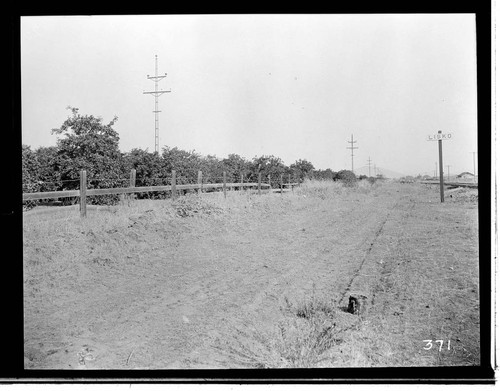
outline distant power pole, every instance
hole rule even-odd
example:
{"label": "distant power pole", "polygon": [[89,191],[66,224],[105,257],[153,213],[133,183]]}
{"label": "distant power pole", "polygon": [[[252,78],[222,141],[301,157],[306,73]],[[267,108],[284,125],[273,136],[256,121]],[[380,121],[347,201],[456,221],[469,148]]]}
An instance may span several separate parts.
{"label": "distant power pole", "polygon": [[473,155],[473,162],[474,172],[473,170],[474,174],[474,181],[476,181],[476,171],[475,160],[476,160],[475,156],[476,152],[471,152]]}
{"label": "distant power pole", "polygon": [[450,165],[446,165],[447,169],[447,176],[448,182],[450,179],[450,172],[449,171]]}
{"label": "distant power pole", "polygon": [[353,140],[353,136],[351,133],[351,141],[346,141],[352,145],[346,148],[349,149],[351,149],[351,171],[354,172],[354,165],[353,161],[354,155],[354,149],[358,149],[358,147],[354,147],[354,143],[358,142]]}
{"label": "distant power pole", "polygon": [[369,170],[369,177],[371,177],[371,160],[369,156],[368,160]]}
{"label": "distant power pole", "polygon": [[145,94],[149,94],[154,95],[155,99],[155,105],[154,109],[155,119],[155,152],[159,152],[159,118],[158,101],[158,97],[164,93],[172,92],[169,90],[158,90],[158,82],[167,76],[167,73],[161,76],[158,76],[158,72],[157,55],[155,55],[155,76],[151,76],[147,75],[147,78],[154,81],[155,85],[155,91],[142,92]]}

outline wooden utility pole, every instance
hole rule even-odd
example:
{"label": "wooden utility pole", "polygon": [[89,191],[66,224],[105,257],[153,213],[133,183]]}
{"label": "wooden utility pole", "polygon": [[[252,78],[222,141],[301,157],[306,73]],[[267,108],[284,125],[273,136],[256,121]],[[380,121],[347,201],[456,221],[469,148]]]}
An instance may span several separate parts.
{"label": "wooden utility pole", "polygon": [[369,172],[369,177],[371,177],[371,160],[369,156],[368,160]]}
{"label": "wooden utility pole", "polygon": [[353,136],[351,133],[351,141],[347,141],[352,145],[346,148],[349,149],[351,149],[351,171],[354,172],[354,166],[353,162],[354,154],[354,149],[359,149],[358,147],[354,147],[354,143],[358,142],[353,140]]}
{"label": "wooden utility pole", "polygon": [[[443,170],[442,151],[442,140],[440,139],[438,140],[439,160],[439,170],[440,188],[440,192],[441,202],[444,202],[444,189]],[[442,133],[438,130],[438,134]]]}
{"label": "wooden utility pole", "polygon": [[474,172],[473,170],[474,178],[474,182],[476,182],[476,166],[475,162],[476,160],[475,156],[476,152],[471,152],[473,155],[473,162]]}
{"label": "wooden utility pole", "polygon": [[446,165],[447,169],[447,180],[450,181],[450,170],[449,172],[450,165]]}
{"label": "wooden utility pole", "polygon": [[439,130],[437,134],[438,135],[429,135],[427,140],[430,141],[438,141],[439,164],[440,191],[440,194],[441,202],[444,202],[444,180],[443,178],[444,174],[443,169],[442,146],[442,140],[451,139],[451,133],[443,134],[441,130]]}

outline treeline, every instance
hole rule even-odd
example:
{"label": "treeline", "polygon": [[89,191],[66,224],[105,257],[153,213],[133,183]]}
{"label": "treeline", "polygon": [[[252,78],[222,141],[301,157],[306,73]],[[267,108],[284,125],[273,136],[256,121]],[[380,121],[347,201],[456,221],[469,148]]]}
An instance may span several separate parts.
{"label": "treeline", "polygon": [[[270,155],[260,156],[249,160],[236,154],[231,154],[222,159],[211,155],[202,155],[194,151],[187,151],[177,148],[165,147],[158,153],[136,148],[124,153],[119,151],[119,135],[113,128],[117,117],[107,124],[103,123],[102,118],[89,115],[81,115],[76,108],[70,108],[71,114],[60,128],[52,129],[52,133],[59,135],[56,146],[33,148],[23,144],[22,154],[23,193],[79,189],[79,174],[82,169],[87,170],[88,188],[107,188],[128,186],[130,170],[136,169],[136,186],[152,186],[169,184],[172,170],[176,170],[176,180],[178,184],[197,183],[198,171],[202,170],[204,183],[221,183],[225,171],[229,182],[240,182],[242,174],[244,182],[256,182],[260,172],[263,180],[267,182],[269,174],[272,187],[279,187],[282,174],[284,181],[301,182],[306,178],[335,180],[355,177],[352,172],[344,170],[335,173],[332,169],[316,170],[310,161],[300,159],[287,167],[280,158]],[[107,203],[118,198],[114,196],[101,196],[92,201],[99,203]]]}

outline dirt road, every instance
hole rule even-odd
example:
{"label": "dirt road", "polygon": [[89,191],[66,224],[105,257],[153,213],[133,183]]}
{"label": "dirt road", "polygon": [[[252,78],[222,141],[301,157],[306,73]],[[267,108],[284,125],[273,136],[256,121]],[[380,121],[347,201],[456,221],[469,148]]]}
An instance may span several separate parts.
{"label": "dirt road", "polygon": [[[84,222],[73,212],[40,217],[27,214],[24,222],[25,312],[25,368],[87,369],[100,368],[195,368],[276,367],[289,365],[284,336],[298,307],[312,298],[320,298],[336,309],[336,325],[345,324],[319,366],[473,365],[479,362],[479,349],[477,201],[450,199],[441,205],[436,190],[419,185],[386,184],[370,189],[341,189],[332,197],[315,191],[247,196],[231,193],[226,201],[218,194],[174,203],[170,201],[138,202],[132,206],[91,213]],[[368,298],[367,312],[363,318],[343,311],[352,291],[362,291]],[[449,350],[426,349],[423,340],[451,340]]]}

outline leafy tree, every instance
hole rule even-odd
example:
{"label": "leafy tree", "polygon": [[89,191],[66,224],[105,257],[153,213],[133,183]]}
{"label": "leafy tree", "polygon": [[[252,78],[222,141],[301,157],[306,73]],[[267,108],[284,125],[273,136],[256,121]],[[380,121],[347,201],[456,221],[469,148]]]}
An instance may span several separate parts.
{"label": "leafy tree", "polygon": [[[258,173],[260,172],[262,176],[262,181],[267,183],[269,174],[271,177],[271,183],[272,187],[279,187],[280,183],[280,178],[283,173],[284,176],[287,172],[287,168],[281,159],[272,155],[262,155],[264,156],[254,158],[250,166],[252,171],[252,180],[257,182],[258,178]],[[283,179],[286,181],[286,178]]]}
{"label": "leafy tree", "polygon": [[354,186],[357,182],[357,178],[355,174],[352,171],[348,170],[341,170],[337,173],[336,180],[342,181],[344,185],[349,186]]}
{"label": "leafy tree", "polygon": [[176,183],[181,184],[196,183],[198,172],[201,168],[202,164],[201,163],[200,155],[193,151],[186,151],[176,148],[164,147],[162,154],[162,170],[170,177],[172,170],[176,170]]}
{"label": "leafy tree", "polygon": [[167,174],[163,168],[163,164],[162,159],[158,153],[140,149],[141,148],[134,148],[129,152],[124,154],[125,167],[129,172],[132,168],[136,170],[136,186],[149,186],[164,185],[167,179]]}
{"label": "leafy tree", "polygon": [[299,159],[294,163],[290,166],[290,167],[293,172],[294,177],[298,179],[301,183],[305,178],[311,178],[313,174],[314,168],[313,164],[306,160]]}
{"label": "leafy tree", "polygon": [[227,174],[227,180],[231,182],[240,183],[242,173],[245,180],[251,172],[251,162],[237,154],[229,154],[227,158],[223,159],[222,162],[223,169]]}
{"label": "leafy tree", "polygon": [[[80,183],[69,181],[79,178],[80,170],[86,169],[89,188],[109,188],[127,185],[128,179],[128,174],[125,170],[124,162],[119,149],[119,135],[113,128],[117,120],[116,116],[107,124],[103,124],[102,118],[91,115],[81,115],[78,108],[67,107],[71,110],[72,115],[65,120],[60,128],[53,128],[51,133],[63,136],[57,140],[58,154],[58,162],[61,180],[67,181],[66,188],[78,188]],[[118,195],[90,197],[90,202],[101,203],[112,203],[118,201]]]}
{"label": "leafy tree", "polygon": [[314,179],[327,180],[334,180],[337,174],[329,168],[325,170],[314,170],[312,175]]}
{"label": "leafy tree", "polygon": [[200,169],[203,173],[203,183],[221,183],[223,175],[224,170],[224,166],[221,160],[214,155],[208,155],[200,158]]}
{"label": "leafy tree", "polygon": [[39,147],[35,152],[39,167],[39,172],[38,177],[40,181],[40,191],[58,191],[64,189],[64,182],[61,181],[60,172],[60,165],[59,152],[57,146],[51,146],[47,147]]}
{"label": "leafy tree", "polygon": [[36,154],[34,151],[32,151],[30,146],[22,144],[22,192],[25,193],[37,192],[40,191],[39,177],[40,173],[40,169]]}

